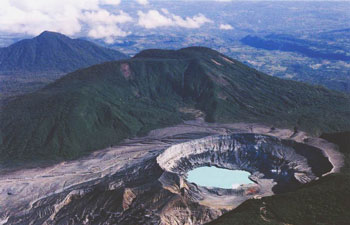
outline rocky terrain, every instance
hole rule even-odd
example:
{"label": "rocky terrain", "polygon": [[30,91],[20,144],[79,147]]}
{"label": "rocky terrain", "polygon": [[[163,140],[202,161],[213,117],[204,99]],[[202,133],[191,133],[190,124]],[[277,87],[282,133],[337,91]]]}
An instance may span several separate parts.
{"label": "rocky terrain", "polygon": [[[201,224],[211,221],[250,198],[260,198],[261,196],[272,195],[279,184],[284,187],[308,182],[330,172],[337,172],[343,163],[342,155],[337,151],[335,146],[321,139],[310,137],[306,133],[268,127],[263,125],[239,123],[233,124],[209,124],[200,119],[172,127],[155,130],[144,137],[126,140],[121,144],[95,153],[80,160],[65,162],[52,166],[41,168],[3,171],[0,180],[1,224],[171,224]],[[229,190],[200,187],[186,181],[186,170],[201,165],[212,165],[228,168],[240,168],[252,172],[251,178],[256,184],[242,186],[237,189]]]}
{"label": "rocky terrain", "polygon": [[243,134],[239,134],[224,136],[213,136],[173,146],[168,149],[156,159],[158,163],[165,171],[177,174],[181,177],[186,178],[186,173],[194,168],[202,166],[215,166],[235,170],[245,170],[253,174],[249,177],[258,184],[253,186],[249,185],[243,185],[244,192],[264,195],[276,192],[282,192],[286,190],[290,190],[301,184],[309,182],[332,170],[332,165],[319,149],[313,148],[309,146],[268,136],[255,134]]}

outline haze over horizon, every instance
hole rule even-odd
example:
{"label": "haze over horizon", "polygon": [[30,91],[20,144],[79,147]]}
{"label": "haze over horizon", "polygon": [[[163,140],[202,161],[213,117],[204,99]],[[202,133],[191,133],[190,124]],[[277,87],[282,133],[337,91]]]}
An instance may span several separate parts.
{"label": "haze over horizon", "polygon": [[[233,30],[234,28],[231,24],[220,21],[208,14],[204,8],[195,13],[184,13],[175,7],[158,5],[165,3],[169,3],[172,1],[154,0],[134,0],[130,1],[116,0],[39,0],[35,1],[25,0],[5,0],[1,2],[0,15],[0,38],[23,37],[32,37],[37,35],[44,31],[52,31],[61,33],[73,37],[84,37],[103,40],[105,43],[110,44],[122,38],[135,33],[134,30],[140,29],[145,30],[151,33],[159,29],[174,29],[199,30],[207,25],[218,30]],[[176,1],[177,4],[188,2],[215,2],[219,5],[226,4],[232,4],[248,2],[270,2],[265,0],[251,1],[219,0],[192,0],[190,1]],[[293,2],[289,0],[281,0],[273,2]],[[295,1],[298,2],[313,2],[316,0],[308,0],[306,1]]]}

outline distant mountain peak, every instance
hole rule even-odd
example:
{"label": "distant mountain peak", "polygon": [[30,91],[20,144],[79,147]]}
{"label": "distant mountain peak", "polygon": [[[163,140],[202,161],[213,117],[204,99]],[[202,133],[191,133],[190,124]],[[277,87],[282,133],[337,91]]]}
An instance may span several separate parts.
{"label": "distant mountain peak", "polygon": [[62,74],[74,71],[78,69],[105,62],[129,58],[128,56],[120,52],[100,46],[88,41],[79,39],[73,39],[60,33],[49,31],[45,31],[36,37],[17,42],[6,48],[0,49],[0,74],[7,75],[21,75],[56,74]]}
{"label": "distant mountain peak", "polygon": [[58,37],[62,37],[69,38],[69,37],[63,34],[57,32],[49,31],[44,31],[35,38],[47,38]]}
{"label": "distant mountain peak", "polygon": [[62,34],[57,32],[51,31],[43,31],[42,33],[37,36],[53,35],[62,35],[65,36]]}

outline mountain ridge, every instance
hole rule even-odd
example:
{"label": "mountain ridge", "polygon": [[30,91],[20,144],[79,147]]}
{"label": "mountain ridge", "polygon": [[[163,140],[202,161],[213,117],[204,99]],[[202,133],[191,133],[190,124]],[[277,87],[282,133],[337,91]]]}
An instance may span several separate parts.
{"label": "mountain ridge", "polygon": [[80,39],[72,39],[62,34],[48,31],[44,31],[39,35],[31,39],[25,39],[6,47],[0,49],[0,74],[5,75],[9,75],[13,74],[18,75],[38,73],[40,74],[45,73],[49,75],[51,73],[57,74],[71,72],[78,69],[107,61],[129,58],[126,55],[115,50],[102,47],[88,41]]}
{"label": "mountain ridge", "polygon": [[180,123],[194,117],[183,112],[181,108],[192,108],[205,112],[205,120],[209,122],[231,123],[236,122],[256,122],[281,127],[295,128],[317,134],[324,132],[342,131],[350,128],[349,115],[350,96],[342,93],[293,81],[284,80],[266,75],[220,53],[210,49],[201,47],[192,47],[174,51],[154,50],[143,51],[131,59],[104,63],[70,73],[51,84],[33,93],[16,98],[0,110],[0,161],[4,163],[18,160],[23,161],[72,159],[92,151],[117,144],[124,139],[144,134],[153,129]]}

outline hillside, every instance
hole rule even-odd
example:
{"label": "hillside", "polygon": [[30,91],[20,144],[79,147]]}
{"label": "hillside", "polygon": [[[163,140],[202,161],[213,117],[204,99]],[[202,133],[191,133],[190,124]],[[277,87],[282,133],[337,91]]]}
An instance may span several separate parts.
{"label": "hillside", "polygon": [[2,108],[0,113],[0,163],[16,161],[58,160],[75,158],[88,152],[116,144],[126,138],[144,134],[151,129],[179,123],[192,116],[184,113],[184,108],[195,108],[204,112],[208,122],[258,122],[274,126],[296,128],[317,134],[324,132],[343,131],[350,128],[350,96],[338,92],[293,81],[284,80],[266,75],[248,67],[213,50],[199,47],[193,47],[176,51],[148,50],[140,53],[132,59],[105,63],[73,72],[40,90],[17,98]]}
{"label": "hillside", "polygon": [[4,48],[0,48],[0,75],[26,75],[41,74],[45,73],[50,74],[71,72],[75,70],[103,62],[128,58],[127,56],[120,52],[99,46],[91,42],[79,39],[72,39],[59,33],[45,31],[35,38],[23,40]]}
{"label": "hillside", "polygon": [[76,70],[100,63],[116,60],[129,58],[128,56],[118,51],[102,47],[88,41],[79,39],[73,39],[61,34],[47,31],[32,39],[28,39],[17,42],[6,48],[0,48],[0,105],[5,98],[9,97],[32,92],[41,88],[57,79],[65,74]]}

